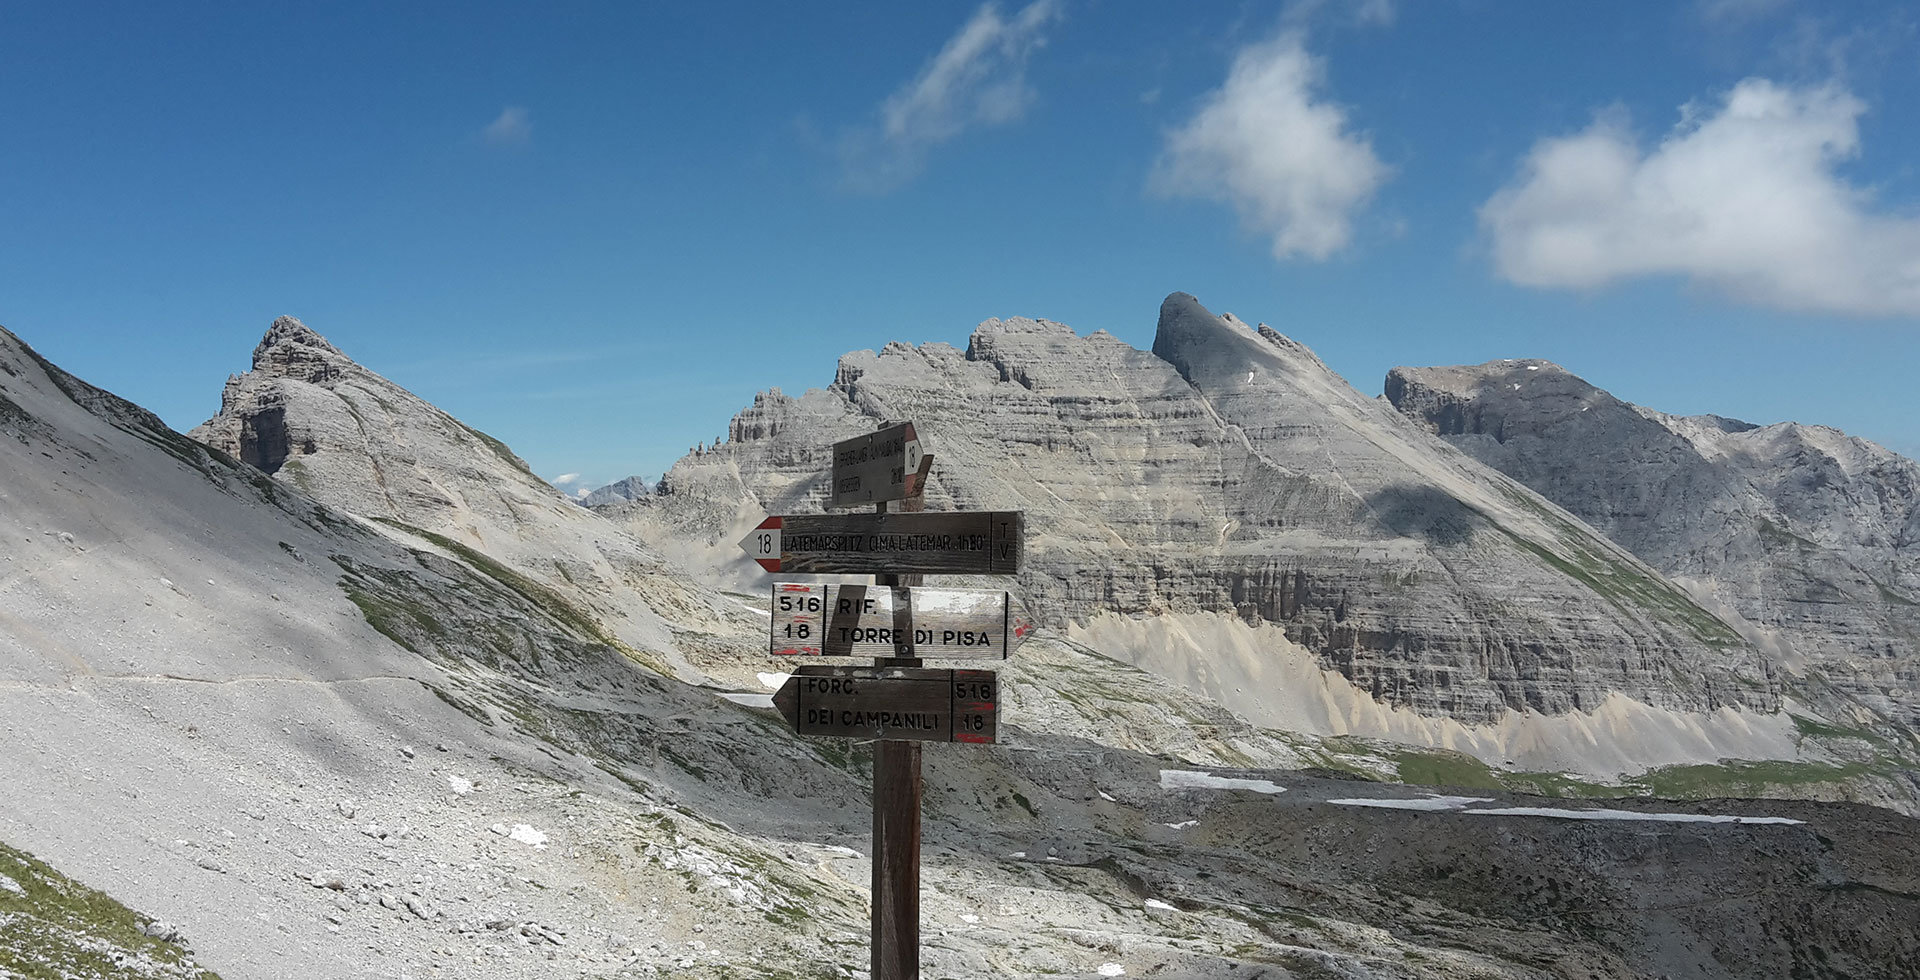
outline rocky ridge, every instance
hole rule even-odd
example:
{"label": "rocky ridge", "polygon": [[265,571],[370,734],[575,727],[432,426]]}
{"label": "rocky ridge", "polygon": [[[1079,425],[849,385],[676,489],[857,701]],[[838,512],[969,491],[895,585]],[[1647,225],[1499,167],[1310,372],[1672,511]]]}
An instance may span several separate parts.
{"label": "rocky ridge", "polygon": [[[163,427],[151,415],[67,376],[0,330],[0,558],[1,837],[167,921],[224,975],[304,978],[415,975],[853,978],[864,963],[866,749],[794,737],[767,712],[671,679],[599,635],[591,618],[495,560],[392,534]],[[1243,980],[1282,973],[1393,980],[1861,975],[1913,970],[1920,957],[1913,821],[1869,808],[1799,803],[1617,804],[1613,813],[1567,812],[1501,793],[1438,797],[1291,770],[1362,771],[1383,761],[1358,743],[1308,741],[1262,729],[1074,645],[1042,636],[1010,664],[1006,744],[992,748],[932,746],[927,755],[926,970],[948,976],[1168,975]],[[723,615],[716,595],[711,630],[747,668],[767,665]]]}
{"label": "rocky ridge", "polygon": [[1883,448],[1825,427],[1783,423],[1764,427],[1716,416],[1676,417],[1622,401],[1549,361],[1508,359],[1475,366],[1397,368],[1387,376],[1386,396],[1402,413],[1477,459],[1528,485],[1603,532],[1692,591],[1815,688],[1830,685],[1883,717],[1920,729],[1920,466]]}
{"label": "rocky ridge", "polygon": [[595,615],[624,645],[657,652],[692,680],[700,674],[681,654],[689,627],[697,634],[705,600],[683,591],[660,557],[541,480],[507,447],[359,364],[296,318],[276,318],[253,353],[251,371],[227,379],[219,413],[188,434],[338,509],[374,521],[386,533],[454,558],[467,551],[483,554]]}
{"label": "rocky ridge", "polygon": [[577,498],[578,502],[584,506],[591,507],[606,506],[621,503],[628,503],[646,496],[652,492],[652,486],[641,476],[631,476],[598,488]]}
{"label": "rocky ridge", "polygon": [[1060,323],[1020,319],[983,322],[964,351],[943,344],[899,345],[843,356],[832,384],[796,398],[769,391],[733,419],[726,442],[677,462],[651,498],[613,510],[650,541],[697,536],[715,544],[711,568],[744,584],[754,578],[729,552],[744,526],[764,515],[821,509],[829,444],[884,420],[912,418],[937,460],[929,507],[1027,510],[1029,570],[1020,580],[1037,615],[1059,629],[1100,617],[1190,610],[1273,624],[1378,703],[1473,723],[1490,723],[1514,711],[1555,715],[1596,709],[1616,692],[1661,708],[1708,713],[1725,707],[1771,713],[1780,702],[1769,662],[1725,623],[1653,569],[1529,489],[1467,458],[1379,402],[1359,394],[1299,344],[1270,329],[1211,315],[1191,296],[1175,293],[1163,306],[1153,352],[1136,350],[1100,330],[1082,338]]}

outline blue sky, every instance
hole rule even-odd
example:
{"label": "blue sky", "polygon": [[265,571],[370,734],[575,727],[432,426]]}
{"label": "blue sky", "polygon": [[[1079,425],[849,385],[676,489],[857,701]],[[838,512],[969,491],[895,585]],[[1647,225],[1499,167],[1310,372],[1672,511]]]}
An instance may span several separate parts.
{"label": "blue sky", "polygon": [[1042,0],[1029,4],[274,4],[8,3],[0,22],[0,321],[62,365],[189,428],[206,418],[274,315],[296,314],[359,360],[515,447],[542,475],[595,485],[634,473],[655,476],[769,386],[793,392],[830,382],[838,354],[894,341],[962,343],[977,321],[993,316],[1043,316],[1149,347],[1159,300],[1175,289],[1297,337],[1369,394],[1390,367],[1546,356],[1627,399],[1670,411],[1830,424],[1916,454],[1920,432],[1920,18],[1908,4],[1743,0],[1603,5],[1461,0],[1190,4]]}

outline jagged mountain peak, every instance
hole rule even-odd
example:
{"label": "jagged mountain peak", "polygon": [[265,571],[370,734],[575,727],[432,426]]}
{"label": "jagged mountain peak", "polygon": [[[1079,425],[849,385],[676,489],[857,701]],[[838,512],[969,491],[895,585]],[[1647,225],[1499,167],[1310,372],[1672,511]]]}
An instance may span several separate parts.
{"label": "jagged mountain peak", "polygon": [[253,352],[252,365],[254,371],[274,377],[282,377],[317,384],[328,384],[340,378],[348,368],[356,366],[345,354],[300,320],[290,315],[282,315],[274,320]]}
{"label": "jagged mountain peak", "polygon": [[1238,377],[1244,385],[1263,371],[1282,376],[1301,374],[1333,380],[1341,388],[1348,387],[1309,348],[1263,323],[1252,327],[1231,312],[1215,315],[1190,293],[1174,292],[1162,302],[1152,353],[1173,366],[1186,380],[1202,388]]}

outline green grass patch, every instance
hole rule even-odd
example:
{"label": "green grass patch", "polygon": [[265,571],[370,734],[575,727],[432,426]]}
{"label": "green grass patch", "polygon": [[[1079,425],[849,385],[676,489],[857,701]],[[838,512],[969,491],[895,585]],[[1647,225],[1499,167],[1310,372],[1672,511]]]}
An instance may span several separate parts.
{"label": "green grass patch", "polygon": [[1674,799],[1766,796],[1769,789],[1826,784],[1843,784],[1866,777],[1886,774],[1891,764],[1858,762],[1836,764],[1771,760],[1767,761],[1734,761],[1718,764],[1671,766],[1650,771],[1629,780],[1629,784],[1653,796]]}
{"label": "green grass patch", "polygon": [[1401,782],[1414,785],[1447,786],[1480,789],[1500,789],[1505,788],[1497,775],[1480,760],[1460,753],[1436,751],[1405,751],[1391,753],[1389,757],[1396,767]]}
{"label": "green grass patch", "polygon": [[1625,787],[1593,782],[1556,772],[1496,773],[1501,784],[1509,791],[1556,798],[1591,798],[1608,799],[1634,795],[1633,791]]}
{"label": "green grass patch", "polygon": [[69,977],[103,977],[124,975],[128,972],[116,962],[116,955],[133,954],[144,956],[158,967],[156,975],[218,979],[216,975],[195,965],[187,949],[143,935],[140,926],[151,921],[102,893],[75,882],[25,852],[0,843],[0,874],[20,887],[23,895],[0,887],[0,962],[0,975],[33,980],[64,980]]}
{"label": "green grass patch", "polygon": [[484,444],[500,459],[516,469],[530,476],[534,475],[527,464],[520,458],[503,442],[477,429],[457,422],[467,432]]}
{"label": "green grass patch", "polygon": [[1639,611],[1681,627],[1707,645],[1720,647],[1739,646],[1744,642],[1730,626],[1699,605],[1687,593],[1668,582],[1654,578],[1587,545],[1593,537],[1565,519],[1540,506],[1536,501],[1510,488],[1501,488],[1510,501],[1535,513],[1553,529],[1560,544],[1572,554],[1565,557],[1494,522],[1490,522],[1517,546],[1591,589],[1623,612]]}
{"label": "green grass patch", "polygon": [[436,638],[448,636],[447,631],[441,623],[422,607],[382,598],[364,590],[344,575],[339,581],[348,598],[362,613],[366,621],[376,630],[406,649],[417,654],[422,653],[408,637],[405,625],[410,624]]}

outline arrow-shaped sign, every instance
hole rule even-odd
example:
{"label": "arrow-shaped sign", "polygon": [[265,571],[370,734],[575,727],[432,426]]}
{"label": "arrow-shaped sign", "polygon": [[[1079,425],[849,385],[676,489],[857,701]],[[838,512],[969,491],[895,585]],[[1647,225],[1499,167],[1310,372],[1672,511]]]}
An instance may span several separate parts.
{"label": "arrow-shaped sign", "polygon": [[738,543],[743,550],[770,573],[919,574],[1017,574],[1022,552],[1023,512],[940,512],[792,515],[768,517]]}
{"label": "arrow-shaped sign", "polygon": [[[910,588],[780,582],[773,585],[771,599],[770,654],[777,656],[844,656],[1005,659],[1031,635],[1035,625],[1008,592],[917,587]],[[903,621],[896,611],[907,612]]]}
{"label": "arrow-shaped sign", "polygon": [[851,668],[805,665],[798,668],[773,697],[773,704],[800,735],[893,740],[948,741],[990,744],[997,740],[998,685],[995,672],[917,668]]}
{"label": "arrow-shaped sign", "polygon": [[878,431],[836,443],[833,448],[829,507],[846,507],[902,499],[914,494],[916,473],[920,465],[922,451],[913,423],[895,424]]}

